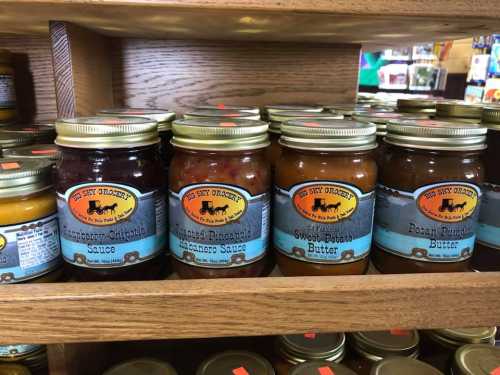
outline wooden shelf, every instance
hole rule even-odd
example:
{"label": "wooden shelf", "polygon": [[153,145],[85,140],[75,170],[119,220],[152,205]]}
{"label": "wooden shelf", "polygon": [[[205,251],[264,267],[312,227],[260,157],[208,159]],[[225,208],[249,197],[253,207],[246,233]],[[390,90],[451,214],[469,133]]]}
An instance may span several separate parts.
{"label": "wooden shelf", "polygon": [[109,36],[162,38],[167,39],[202,39],[315,42],[389,45],[438,39],[461,39],[474,34],[484,35],[497,31],[500,11],[496,0],[459,1],[451,0],[401,0],[388,2],[384,0],[367,0],[362,2],[321,0],[298,0],[290,1],[268,0],[54,0],[12,0],[3,2],[0,6],[0,32],[13,33],[47,33],[49,20],[60,20],[71,22]]}
{"label": "wooden shelf", "polygon": [[500,273],[458,273],[454,274],[400,275],[376,275],[333,277],[274,277],[254,279],[174,280],[151,282],[109,283],[84,283],[12,285],[0,287],[0,329],[2,333],[2,344],[25,342],[36,343],[60,343],[235,336],[270,335],[303,332],[377,330],[393,328],[426,328],[500,325]]}

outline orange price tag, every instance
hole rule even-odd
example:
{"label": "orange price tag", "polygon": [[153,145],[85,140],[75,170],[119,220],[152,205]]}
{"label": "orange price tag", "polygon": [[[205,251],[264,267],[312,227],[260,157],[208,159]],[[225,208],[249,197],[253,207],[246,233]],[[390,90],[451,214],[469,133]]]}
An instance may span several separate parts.
{"label": "orange price tag", "polygon": [[304,336],[306,339],[314,340],[316,337],[316,333],[310,332],[312,333],[305,333]]}
{"label": "orange price tag", "polygon": [[225,105],[222,103],[221,103],[217,105],[217,108],[220,109],[225,109]]}
{"label": "orange price tag", "polygon": [[237,126],[236,123],[232,122],[221,122],[219,125],[222,127],[235,127]]}
{"label": "orange price tag", "polygon": [[232,370],[233,375],[250,375],[247,370],[243,367],[240,367]]}
{"label": "orange price tag", "polygon": [[16,162],[6,162],[4,163],[0,163],[1,168],[4,170],[8,170],[17,169],[21,168],[20,164]]}
{"label": "orange price tag", "polygon": [[319,127],[320,125],[319,123],[315,122],[305,122],[304,125],[310,127]]}
{"label": "orange price tag", "polygon": [[325,366],[326,367],[322,367],[318,368],[318,373],[321,375],[335,375],[334,371],[329,367]]}
{"label": "orange price tag", "polygon": [[48,149],[44,150],[32,150],[31,153],[35,155],[40,154],[52,154],[57,152],[57,149]]}
{"label": "orange price tag", "polygon": [[395,328],[390,330],[390,334],[394,336],[408,336],[410,335],[410,331],[408,330],[401,329]]}
{"label": "orange price tag", "polygon": [[490,375],[500,375],[500,366],[494,369],[490,372]]}

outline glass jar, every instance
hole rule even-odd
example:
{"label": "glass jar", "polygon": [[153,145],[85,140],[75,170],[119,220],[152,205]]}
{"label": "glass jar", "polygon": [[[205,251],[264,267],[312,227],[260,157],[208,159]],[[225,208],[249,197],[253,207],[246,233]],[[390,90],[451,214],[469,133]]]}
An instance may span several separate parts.
{"label": "glass jar", "polygon": [[267,133],[268,124],[260,121],[232,120],[217,121],[206,119],[178,120],[173,123],[174,136],[172,142],[176,150],[170,169],[170,246],[173,256],[174,268],[181,278],[255,277],[270,272],[267,252],[269,239],[270,169],[264,149],[269,145]]}
{"label": "glass jar", "polygon": [[341,364],[334,363],[322,361],[310,361],[295,366],[288,372],[283,374],[288,375],[357,375],[357,373],[345,366]]}
{"label": "glass jar", "polygon": [[12,122],[16,119],[17,112],[16,109],[16,96],[14,76],[14,70],[12,60],[12,55],[9,50],[0,49],[0,124]]}
{"label": "glass jar", "polygon": [[498,375],[500,372],[500,348],[487,345],[475,344],[471,345],[467,345],[463,346],[456,351],[454,358],[454,362],[451,371],[451,375]]}
{"label": "glass jar", "polygon": [[436,111],[436,100],[430,99],[398,99],[397,106],[398,112],[409,113],[422,113],[430,115],[435,115]]}
{"label": "glass jar", "polygon": [[374,125],[359,123],[348,120],[296,120],[282,124],[282,135],[280,142],[283,150],[276,167],[273,226],[273,242],[278,264],[282,274],[289,276],[362,274],[367,270],[372,234],[372,225],[377,169],[372,150],[376,147],[375,136],[376,129]]}
{"label": "glass jar", "polygon": [[420,338],[418,332],[398,329],[387,331],[359,332],[347,334],[350,351],[343,363],[348,367],[355,371],[360,375],[369,375],[371,369],[374,364],[388,357],[402,357],[417,358],[419,353],[419,346]]}
{"label": "glass jar", "polygon": [[345,354],[345,343],[346,339],[344,333],[306,333],[303,334],[280,336],[276,339],[275,349],[276,351],[276,357],[274,363],[274,367],[278,375],[288,375],[293,366],[306,362],[317,360],[329,363],[334,362],[338,363],[342,361]]}
{"label": "glass jar", "polygon": [[485,344],[494,345],[495,341],[496,327],[484,327],[482,328],[468,328],[446,329],[421,331],[422,342],[421,359],[446,373],[448,373],[452,363],[454,354],[459,347],[468,344]]}
{"label": "glass jar", "polygon": [[3,157],[8,159],[12,158],[33,159],[48,160],[52,163],[54,163],[59,159],[60,155],[60,151],[55,144],[37,144],[7,149],[3,150]]}
{"label": "glass jar", "polygon": [[229,105],[221,104],[213,105],[207,104],[204,104],[195,106],[196,111],[197,110],[226,110],[242,112],[246,112],[258,115],[260,112],[259,108],[254,106],[249,106]]}
{"label": "glass jar", "polygon": [[1,132],[12,133],[25,134],[28,136],[33,138],[33,143],[40,144],[50,144],[54,142],[56,136],[55,127],[53,124],[51,125],[35,123],[35,124],[28,125],[18,124],[1,127],[0,130]]}
{"label": "glass jar", "polygon": [[56,189],[58,193],[58,206],[62,251],[69,276],[78,281],[146,280],[162,278],[166,263],[165,258],[167,246],[166,201],[164,194],[165,188],[158,145],[159,141],[156,122],[146,118],[132,117],[85,117],[61,120],[56,123],[57,137],[56,141],[61,151],[61,156],[56,165]]}
{"label": "glass jar", "polygon": [[287,121],[294,120],[307,119],[311,120],[318,119],[322,119],[326,120],[331,119],[343,119],[343,115],[329,113],[327,112],[290,111],[279,111],[270,114],[269,117],[270,121],[269,132],[271,144],[268,150],[268,157],[270,161],[273,171],[281,153],[281,148],[279,144],[279,140],[281,133],[281,124]]}
{"label": "glass jar", "polygon": [[241,111],[225,109],[203,109],[190,111],[184,114],[184,119],[210,119],[218,121],[222,121],[223,119],[234,120],[260,120],[260,114],[250,113],[246,111]]}
{"label": "glass jar", "polygon": [[177,372],[169,363],[155,359],[147,358],[140,358],[127,361],[119,364],[109,369],[102,374],[104,375],[177,375]]}
{"label": "glass jar", "polygon": [[[8,345],[4,346],[0,346],[0,374],[2,374],[2,368],[4,365],[6,369],[10,366],[15,369],[19,368],[19,374],[42,375],[46,375],[48,370],[48,357],[45,345]],[[17,374],[16,371],[12,373],[4,373],[10,375]]]}
{"label": "glass jar", "polygon": [[28,368],[24,366],[15,364],[0,364],[0,375],[32,375],[32,374]]}
{"label": "glass jar", "polygon": [[487,139],[488,148],[485,153],[485,182],[482,186],[482,190],[483,194],[479,219],[479,223],[474,253],[472,259],[472,268],[479,271],[500,271],[500,215],[497,214],[500,212],[500,172],[498,166],[498,162],[500,159],[500,107],[488,107],[483,109],[483,117],[482,124],[488,128]]}
{"label": "glass jar", "polygon": [[434,368],[428,364],[412,358],[407,358],[396,357],[392,358],[388,358],[377,363],[371,370],[370,375],[404,375],[444,375],[442,372]]}
{"label": "glass jar", "polygon": [[383,273],[446,272],[469,271],[470,258],[473,250],[481,195],[480,187],[484,177],[484,169],[480,153],[485,147],[486,129],[476,125],[459,123],[452,124],[429,120],[391,122],[388,126],[388,134],[384,141],[388,144],[380,169],[375,214],[373,264]]}
{"label": "glass jar", "polygon": [[261,356],[255,353],[243,351],[227,351],[216,355],[208,359],[201,364],[196,373],[196,375],[252,375],[275,375],[274,370],[268,360]]}
{"label": "glass jar", "polygon": [[3,156],[3,152],[9,149],[15,148],[32,144],[34,143],[34,139],[33,135],[27,133],[17,132],[2,132],[0,128],[0,151]]}
{"label": "glass jar", "polygon": [[436,103],[436,113],[435,120],[440,121],[455,122],[466,123],[470,123],[475,124],[480,122],[482,114],[483,104],[477,104],[469,103],[461,101],[440,101]]}

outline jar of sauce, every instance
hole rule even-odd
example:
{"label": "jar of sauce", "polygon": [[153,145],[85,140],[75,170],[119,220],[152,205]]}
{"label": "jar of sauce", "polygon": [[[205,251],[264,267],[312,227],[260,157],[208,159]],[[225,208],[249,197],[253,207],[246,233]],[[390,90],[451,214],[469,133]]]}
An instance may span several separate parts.
{"label": "jar of sauce", "polygon": [[[0,374],[2,374],[2,366],[6,371],[10,366],[13,370],[20,371],[19,374],[38,375],[46,375],[48,370],[48,359],[45,345],[7,345],[5,346],[0,346]],[[4,374],[17,374],[17,372],[7,372]]]}
{"label": "jar of sauce", "polygon": [[476,344],[472,345],[467,345],[463,346],[456,351],[454,358],[454,362],[451,371],[451,375],[497,375],[500,371],[500,348],[487,345]]}
{"label": "jar of sauce", "polygon": [[19,124],[11,125],[0,128],[0,132],[23,134],[33,138],[33,143],[40,144],[49,144],[53,143],[56,137],[56,133],[54,124],[40,124],[37,123],[28,125]]}
{"label": "jar of sauce", "polygon": [[147,358],[140,358],[127,361],[119,364],[109,369],[102,374],[105,375],[178,375],[177,371],[172,367],[169,363],[155,359]]}
{"label": "jar of sauce", "polygon": [[500,172],[498,166],[498,160],[500,160],[500,107],[486,107],[483,111],[482,125],[488,128],[487,139],[488,148],[485,153],[485,182],[482,186],[482,190],[483,194],[479,219],[479,223],[475,248],[472,260],[472,268],[479,271],[500,271],[500,214]]}
{"label": "jar of sauce", "polygon": [[132,117],[84,117],[57,121],[56,126],[58,135],[56,141],[61,151],[61,156],[56,165],[56,184],[62,250],[68,273],[72,278],[79,281],[144,280],[161,278],[163,274],[167,244],[166,204],[164,180],[162,176],[162,166],[158,148],[159,141],[156,122],[146,118]]}
{"label": "jar of sauce", "polygon": [[441,101],[436,103],[436,115],[435,120],[442,121],[453,122],[470,123],[475,124],[480,122],[482,114],[483,104],[476,104],[468,103],[461,101]]}
{"label": "jar of sauce", "polygon": [[433,375],[444,375],[442,372],[426,363],[412,358],[393,357],[381,361],[374,365],[373,369],[371,370],[370,375]]}
{"label": "jar of sauce", "polygon": [[341,364],[334,363],[322,361],[310,361],[295,366],[288,372],[284,375],[357,375],[357,373],[345,366]]}
{"label": "jar of sauce", "polygon": [[174,268],[181,278],[255,277],[270,272],[267,251],[269,243],[270,203],[270,168],[264,151],[269,145],[267,123],[247,120],[229,120],[217,121],[205,119],[176,120],[173,124],[174,135],[172,142],[176,150],[170,169],[170,202],[169,207],[170,229],[170,246],[173,256]]}
{"label": "jar of sauce", "polygon": [[306,362],[315,361],[323,361],[329,363],[334,362],[338,363],[343,360],[345,353],[345,345],[346,339],[344,333],[307,333],[303,334],[280,336],[277,338],[275,347],[276,353],[276,359],[274,362],[274,366],[278,375],[288,375],[293,366]]}
{"label": "jar of sauce", "polygon": [[487,344],[491,346],[495,344],[496,327],[483,327],[481,328],[468,328],[446,329],[421,331],[422,342],[421,359],[446,373],[447,373],[452,363],[454,354],[459,347],[469,344]]}
{"label": "jar of sauce", "polygon": [[48,160],[54,164],[60,157],[60,152],[58,148],[55,144],[35,144],[33,145],[25,146],[14,148],[4,150],[3,155],[4,158],[14,158],[31,159]]}
{"label": "jar of sauce", "polygon": [[397,108],[398,112],[409,113],[421,113],[431,115],[435,115],[436,111],[436,100],[430,99],[398,99],[397,104]]}
{"label": "jar of sauce", "polygon": [[216,355],[208,359],[201,364],[196,373],[196,375],[275,375],[274,370],[268,360],[261,356],[255,353],[243,351],[227,351]]}
{"label": "jar of sauce", "polygon": [[230,105],[220,104],[216,105],[204,104],[202,105],[198,105],[194,108],[197,110],[226,110],[242,112],[246,112],[258,115],[260,112],[259,108],[254,106],[248,106]]}
{"label": "jar of sauce", "polygon": [[281,153],[281,148],[279,144],[279,139],[281,135],[281,124],[287,121],[293,120],[308,119],[312,120],[317,119],[329,120],[334,119],[343,119],[343,115],[336,114],[325,112],[292,111],[280,111],[269,114],[270,121],[269,128],[269,134],[271,145],[268,149],[268,156],[272,168],[274,169]]}
{"label": "jar of sauce", "polygon": [[199,110],[195,110],[185,113],[184,116],[185,119],[201,119],[205,118],[212,119],[218,121],[223,121],[221,120],[226,119],[235,120],[233,119],[242,120],[260,120],[260,114],[250,113],[246,111],[241,111],[225,109],[201,109]]}
{"label": "jar of sauce", "polygon": [[14,75],[14,70],[12,60],[12,55],[9,50],[0,49],[0,124],[15,121],[17,113],[16,108],[16,97]]}
{"label": "jar of sauce", "polygon": [[33,135],[27,133],[19,132],[2,132],[0,129],[0,150],[3,156],[3,152],[9,149],[15,148],[32,144],[34,143],[34,139]]}
{"label": "jar of sauce", "polygon": [[376,148],[375,135],[376,129],[374,125],[355,122],[350,120],[294,120],[281,125],[282,135],[280,141],[282,152],[275,171],[275,184],[273,228],[273,241],[279,267],[282,273],[286,276],[363,274],[367,268],[372,235],[372,225],[377,169],[372,150]]}
{"label": "jar of sauce", "polygon": [[485,148],[486,128],[471,124],[458,123],[452,124],[429,120],[392,122],[388,124],[388,133],[385,139],[387,147],[381,162],[375,214],[373,264],[383,273],[446,272],[467,271],[474,246],[481,195],[480,187],[484,178],[484,168],[481,159],[481,151]]}
{"label": "jar of sauce", "polygon": [[347,338],[350,350],[348,355],[344,361],[344,364],[356,372],[361,375],[369,375],[371,369],[374,364],[386,358],[393,357],[402,357],[417,358],[419,353],[419,346],[420,338],[418,332],[398,329],[387,331],[359,332],[348,334]]}

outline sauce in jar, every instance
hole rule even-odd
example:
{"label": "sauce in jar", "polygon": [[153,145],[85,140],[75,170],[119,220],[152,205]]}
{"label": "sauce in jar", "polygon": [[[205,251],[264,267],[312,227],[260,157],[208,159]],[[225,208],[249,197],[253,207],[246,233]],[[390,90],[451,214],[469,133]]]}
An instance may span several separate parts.
{"label": "sauce in jar", "polygon": [[146,118],[132,117],[86,117],[60,120],[56,125],[58,136],[56,142],[60,147],[61,156],[57,163],[56,175],[62,250],[69,275],[78,281],[135,280],[157,279],[162,277],[165,261],[167,231],[165,187],[162,176],[162,166],[158,149],[159,141],[156,122]]}
{"label": "sauce in jar", "polygon": [[482,124],[488,128],[487,139],[488,147],[485,154],[485,182],[482,187],[483,194],[479,219],[476,244],[472,260],[472,266],[475,270],[482,271],[500,271],[500,173],[498,162],[500,159],[500,107],[486,107],[483,111],[483,115]]}
{"label": "sauce in jar", "polygon": [[344,333],[307,333],[303,334],[279,336],[276,341],[276,350],[277,358],[273,363],[278,375],[288,375],[292,367],[298,364],[316,360],[328,363],[334,362],[338,363],[343,360],[345,353],[345,343],[346,339]]}
{"label": "sauce in jar", "polygon": [[205,119],[178,120],[173,123],[174,136],[172,142],[176,149],[170,170],[170,246],[173,256],[174,267],[181,278],[252,277],[260,276],[269,271],[267,252],[269,240],[270,204],[270,167],[266,158],[265,149],[269,144],[267,133],[268,124],[260,121],[230,120],[217,121]]}
{"label": "sauce in jar", "polygon": [[196,373],[196,375],[275,375],[274,370],[269,362],[263,357],[255,353],[243,351],[227,351],[216,355],[208,359],[201,364]]}
{"label": "sauce in jar", "polygon": [[355,122],[348,120],[296,120],[282,124],[282,136],[280,140],[283,150],[276,167],[275,176],[275,184],[273,228],[273,240],[278,264],[282,273],[287,276],[361,274],[366,271],[368,264],[368,255],[371,245],[373,212],[377,174],[377,169],[372,150],[376,147],[375,136],[375,125]]}
{"label": "sauce in jar", "polygon": [[14,69],[12,63],[12,55],[9,50],[0,49],[0,123],[8,123],[15,120],[17,114],[16,107],[16,96],[14,78]]}
{"label": "sauce in jar", "polygon": [[58,148],[55,144],[34,144],[36,145],[25,146],[14,148],[4,150],[3,155],[4,158],[10,158],[37,159],[48,160],[54,163],[58,160],[60,156],[60,152]]}
{"label": "sauce in jar", "polygon": [[168,363],[156,359],[144,358],[140,358],[127,361],[119,364],[104,372],[103,375],[178,375],[177,371]]}
{"label": "sauce in jar", "polygon": [[37,144],[49,144],[53,143],[56,137],[56,133],[54,124],[42,124],[34,123],[36,124],[27,125],[19,124],[2,127],[0,129],[1,132],[23,134],[33,138],[33,142]]}
{"label": "sauce in jar", "polygon": [[32,375],[32,374],[28,368],[24,366],[16,364],[0,364],[0,375]]}
{"label": "sauce in jar", "polygon": [[291,369],[290,372],[285,373],[284,375],[357,375],[357,373],[345,366],[341,364],[334,363],[322,361],[309,361],[296,366]]}
{"label": "sauce in jar", "polygon": [[456,351],[454,358],[454,362],[451,371],[451,375],[497,375],[500,371],[500,348],[486,345],[476,344],[468,345],[463,346]]}
{"label": "sauce in jar", "polygon": [[381,162],[375,214],[373,263],[383,273],[444,272],[468,271],[474,245],[481,194],[480,187],[484,177],[484,169],[481,159],[481,152],[485,147],[486,129],[476,125],[459,123],[452,124],[429,120],[391,122],[388,126],[388,134],[385,140],[387,147]]}
{"label": "sauce in jar", "polygon": [[185,119],[199,119],[206,118],[216,120],[230,119],[247,120],[260,120],[260,114],[251,113],[246,111],[241,111],[225,109],[201,109],[199,110],[195,110],[185,113],[184,116]]}
{"label": "sauce in jar", "polygon": [[405,358],[396,357],[390,358],[381,361],[376,364],[371,371],[369,375],[439,375],[445,375],[437,369],[436,369],[424,362],[415,359],[409,358]]}
{"label": "sauce in jar", "polygon": [[468,103],[461,101],[443,101],[441,102],[437,102],[436,107],[436,120],[451,122],[472,123],[474,124],[479,123],[482,115],[483,104],[476,104]]}

